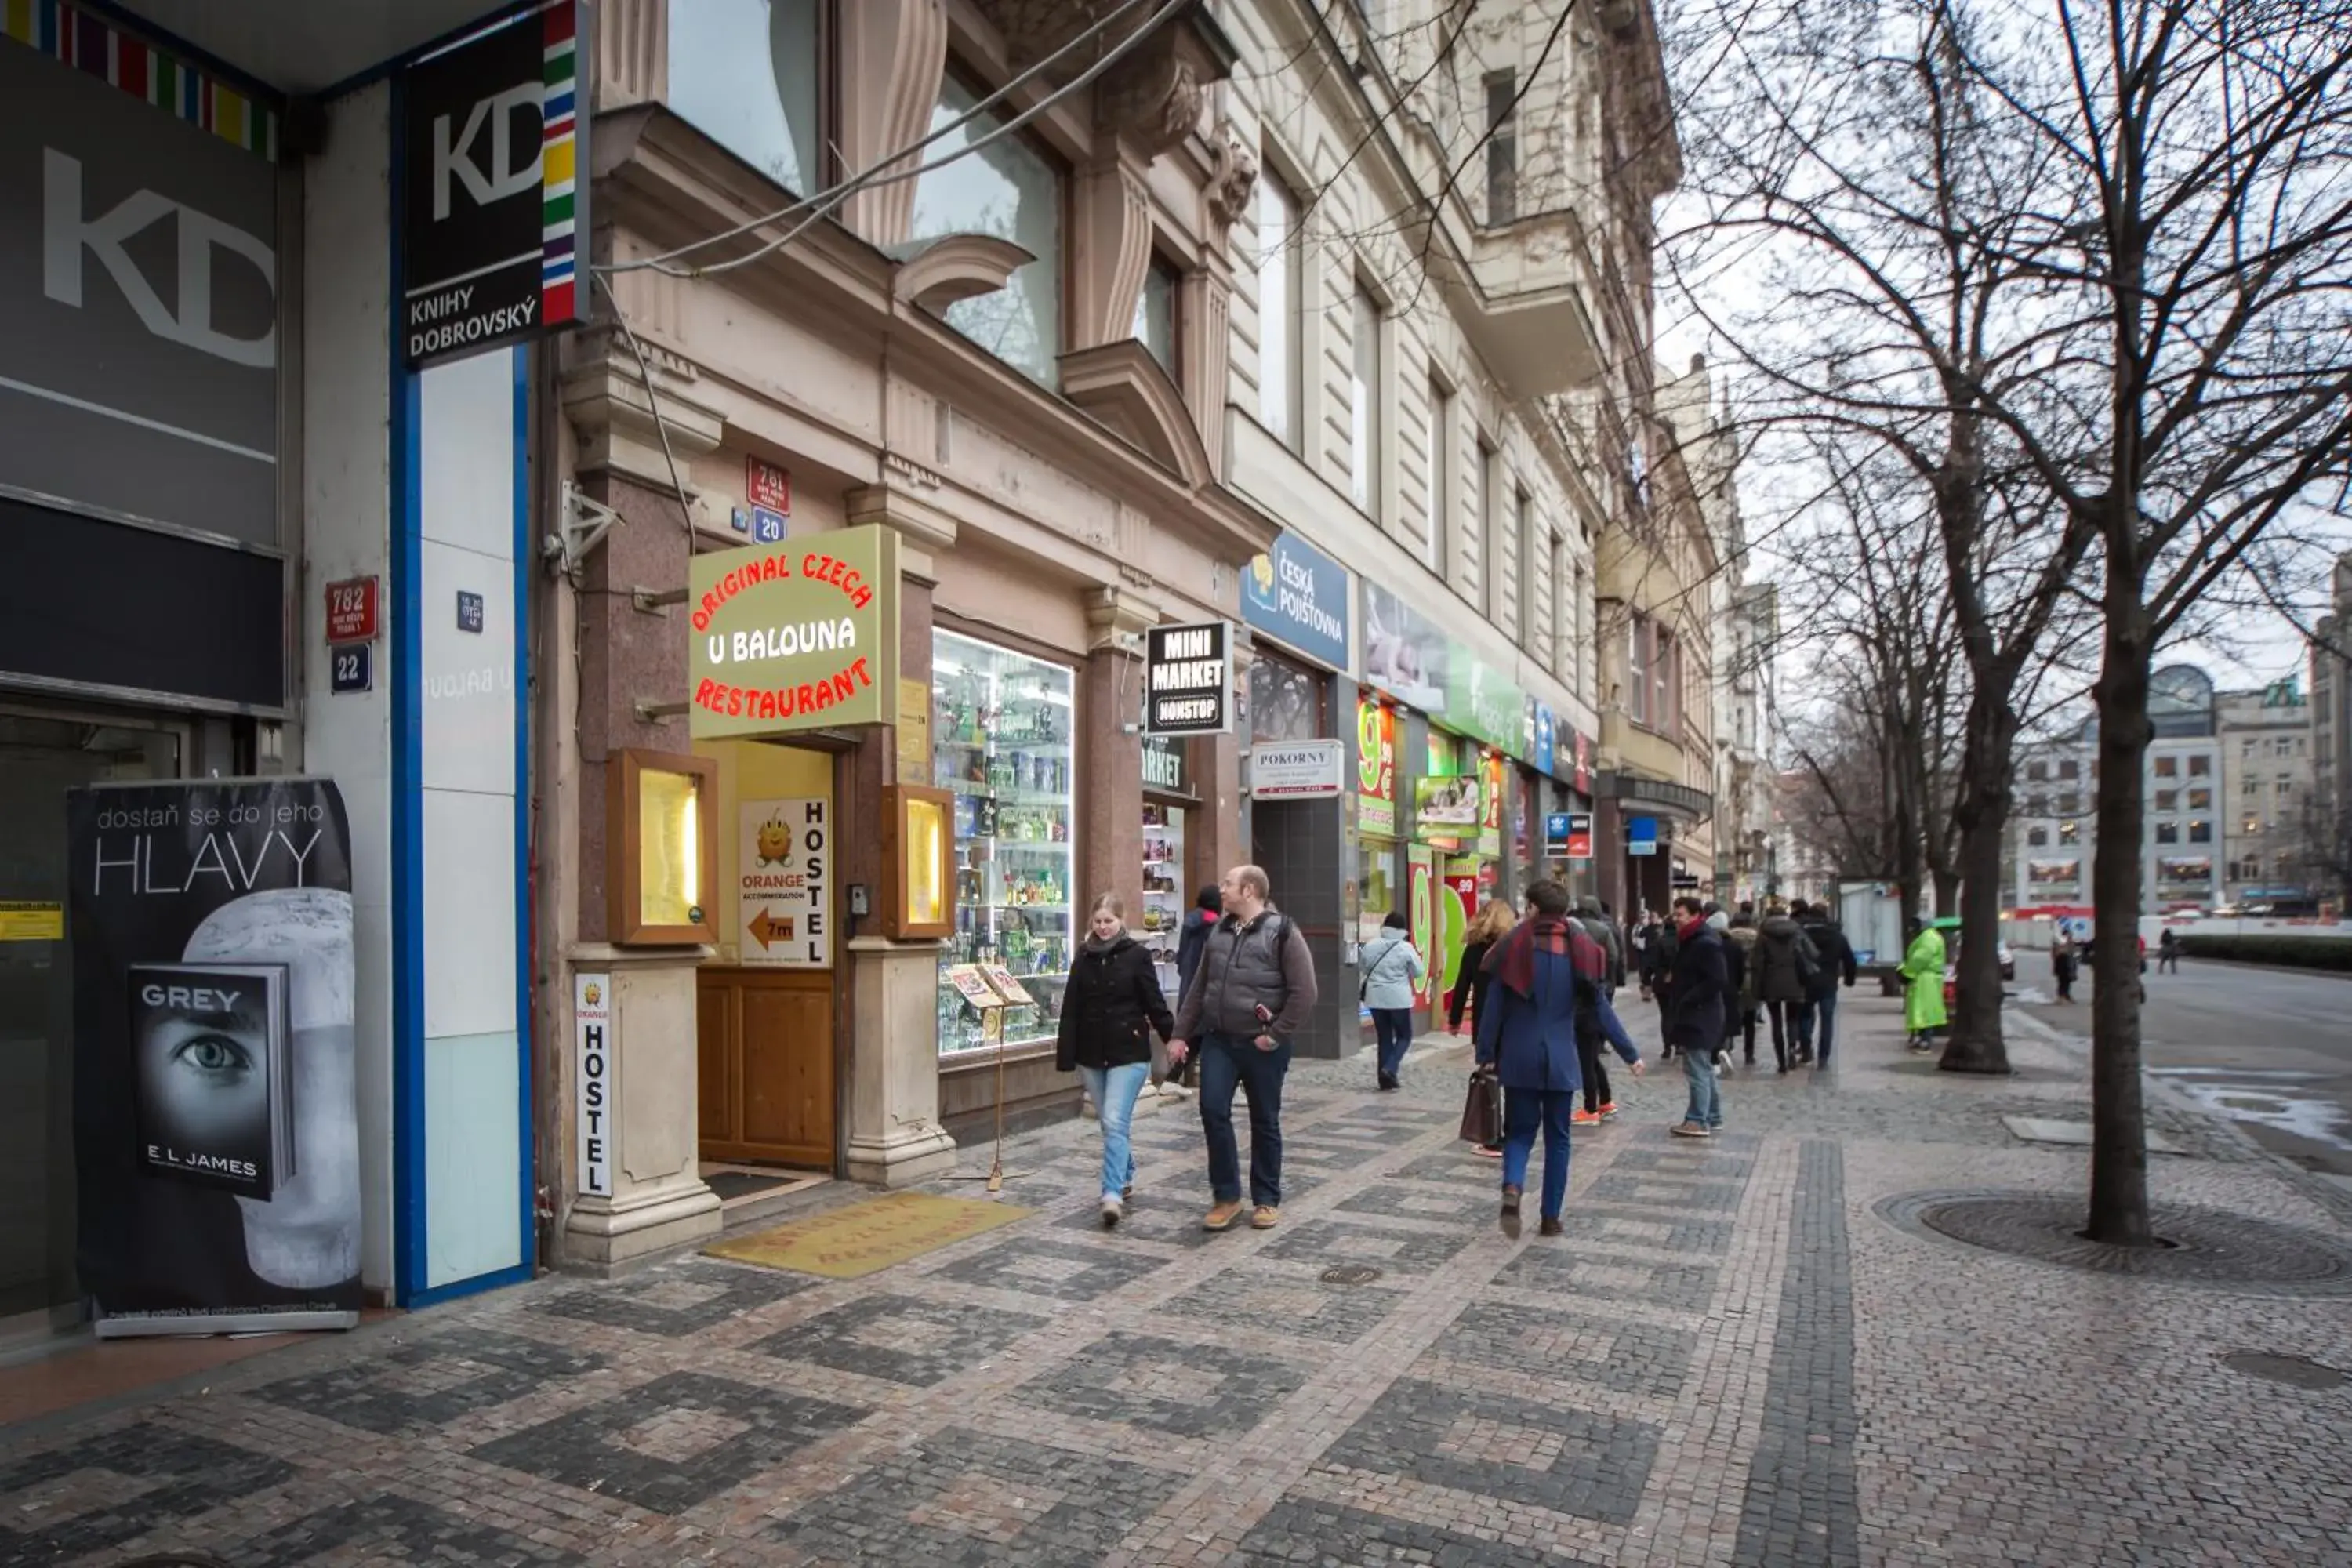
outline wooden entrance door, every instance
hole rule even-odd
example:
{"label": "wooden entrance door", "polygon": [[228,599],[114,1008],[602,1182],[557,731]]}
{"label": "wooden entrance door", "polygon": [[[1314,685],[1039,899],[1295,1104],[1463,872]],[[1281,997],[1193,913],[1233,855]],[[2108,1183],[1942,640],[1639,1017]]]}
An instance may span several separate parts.
{"label": "wooden entrance door", "polygon": [[699,1150],[704,1160],[770,1162],[832,1171],[835,1163],[835,1089],[832,973],[825,971],[705,968],[698,975]]}

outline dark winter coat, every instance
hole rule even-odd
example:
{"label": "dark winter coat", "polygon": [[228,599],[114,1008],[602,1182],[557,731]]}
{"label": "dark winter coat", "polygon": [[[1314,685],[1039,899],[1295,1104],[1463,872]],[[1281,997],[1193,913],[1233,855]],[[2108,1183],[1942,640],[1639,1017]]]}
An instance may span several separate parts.
{"label": "dark winter coat", "polygon": [[1765,1004],[1801,1003],[1808,994],[1807,977],[1819,973],[1819,956],[1797,922],[1784,914],[1769,916],[1761,924],[1755,956],[1760,967],[1754,989],[1757,998]]}
{"label": "dark winter coat", "polygon": [[1728,973],[1722,938],[1701,925],[1685,937],[1678,932],[1669,977],[1666,1040],[1678,1048],[1702,1053],[1714,1052],[1722,1039],[1727,1014]]}
{"label": "dark winter coat", "polygon": [[1817,996],[1835,989],[1841,982],[1851,988],[1858,979],[1858,965],[1854,951],[1836,921],[1816,916],[1801,922],[1802,929],[1818,954],[1819,963],[1813,993]]}
{"label": "dark winter coat", "polygon": [[1208,938],[1221,916],[1217,913],[1196,906],[1187,911],[1181,921],[1176,958],[1180,1001],[1189,989],[1207,944]]}
{"label": "dark winter coat", "polygon": [[1759,999],[1757,987],[1762,969],[1756,954],[1760,936],[1753,925],[1734,924],[1725,934],[1728,992],[1735,999],[1738,1016],[1743,1018],[1753,1010]]}
{"label": "dark winter coat", "polygon": [[1494,943],[1484,940],[1466,942],[1463,952],[1456,982],[1448,995],[1447,1004],[1449,1027],[1458,1029],[1463,1020],[1465,1004],[1469,1004],[1475,1016],[1483,1016],[1492,978],[1485,971],[1485,961]]}
{"label": "dark winter coat", "polygon": [[1107,945],[1089,938],[1079,950],[1066,989],[1058,1030],[1056,1065],[1059,1071],[1071,1071],[1079,1067],[1102,1068],[1150,1062],[1151,1058],[1150,1034],[1155,1029],[1163,1040],[1172,1037],[1172,1017],[1159,984],[1150,952],[1131,935],[1123,933]]}

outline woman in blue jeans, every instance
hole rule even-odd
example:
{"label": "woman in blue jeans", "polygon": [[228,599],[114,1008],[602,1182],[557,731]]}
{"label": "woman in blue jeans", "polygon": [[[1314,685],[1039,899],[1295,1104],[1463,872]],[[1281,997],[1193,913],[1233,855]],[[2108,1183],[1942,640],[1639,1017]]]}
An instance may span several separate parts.
{"label": "woman in blue jeans", "polygon": [[1097,1111],[1103,1138],[1100,1210],[1105,1227],[1117,1226],[1132,1194],[1135,1166],[1130,1138],[1133,1109],[1150,1071],[1150,1035],[1155,1029],[1164,1042],[1172,1035],[1172,1020],[1148,950],[1126,931],[1122,900],[1107,892],[1094,901],[1087,937],[1077,952],[1065,993],[1057,1039],[1057,1069],[1077,1072]]}
{"label": "woman in blue jeans", "polygon": [[1360,954],[1360,998],[1374,1020],[1378,1040],[1377,1067],[1379,1089],[1391,1091],[1400,1087],[1399,1072],[1412,1044],[1415,984],[1427,973],[1425,962],[1408,938],[1408,921],[1402,912],[1392,911],[1386,915],[1380,936],[1363,945]]}
{"label": "woman in blue jeans", "polygon": [[1645,1070],[1640,1054],[1616,1016],[1606,994],[1607,953],[1581,925],[1568,918],[1569,895],[1559,882],[1538,880],[1526,892],[1532,914],[1500,942],[1486,960],[1493,977],[1486,1011],[1477,1021],[1476,1057],[1480,1066],[1493,1068],[1506,1094],[1507,1121],[1500,1221],[1506,1235],[1517,1237],[1528,1166],[1538,1128],[1545,1142],[1540,1235],[1559,1236],[1570,1170],[1571,1114],[1582,1083],[1574,1026],[1580,995],[1612,1045],[1638,1078]]}

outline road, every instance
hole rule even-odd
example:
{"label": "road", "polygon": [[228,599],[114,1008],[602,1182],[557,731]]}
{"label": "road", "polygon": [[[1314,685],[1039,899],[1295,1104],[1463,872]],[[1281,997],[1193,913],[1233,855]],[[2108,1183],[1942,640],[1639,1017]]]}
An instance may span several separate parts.
{"label": "road", "polygon": [[[2143,1022],[2144,1047],[2149,1068],[2209,1108],[2232,1117],[2265,1146],[2315,1170],[2352,1180],[2352,978],[2183,960],[2179,973],[2158,974],[2152,958]],[[2050,1004],[2046,957],[2021,952],[2015,998],[2036,1016],[2070,1034],[2087,1036],[2091,1025],[2087,985],[2078,984],[2074,1005]]]}

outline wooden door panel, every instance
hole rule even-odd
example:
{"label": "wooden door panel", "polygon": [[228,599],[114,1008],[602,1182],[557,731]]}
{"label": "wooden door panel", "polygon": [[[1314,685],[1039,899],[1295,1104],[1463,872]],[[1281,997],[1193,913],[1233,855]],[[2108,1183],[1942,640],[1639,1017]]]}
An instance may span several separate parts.
{"label": "wooden door panel", "polygon": [[823,972],[704,968],[698,976],[698,1066],[701,1155],[707,1160],[772,1162],[831,1170],[835,1155],[835,1087],[832,975]]}
{"label": "wooden door panel", "polygon": [[828,1140],[833,1108],[829,994],[822,991],[771,989],[747,989],[741,996],[741,1138],[750,1143],[806,1148]]}
{"label": "wooden door panel", "polygon": [[735,989],[725,975],[706,970],[698,975],[698,1111],[700,1140],[709,1142],[730,1142],[740,1139],[730,1044],[735,1033]]}

